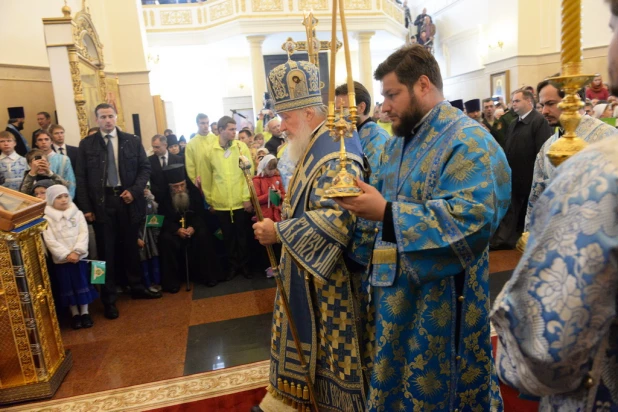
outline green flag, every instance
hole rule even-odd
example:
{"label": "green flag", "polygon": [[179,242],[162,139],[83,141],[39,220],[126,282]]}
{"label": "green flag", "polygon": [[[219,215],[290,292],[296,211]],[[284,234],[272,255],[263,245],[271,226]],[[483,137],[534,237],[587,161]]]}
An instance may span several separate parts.
{"label": "green flag", "polygon": [[104,261],[99,261],[91,260],[91,284],[105,284],[106,262]]}
{"label": "green flag", "polygon": [[154,227],[158,228],[162,227],[164,216],[162,215],[156,215],[152,214],[154,215],[147,215],[146,218],[146,227]]}
{"label": "green flag", "polygon": [[279,206],[281,201],[281,196],[275,191],[273,191],[272,188],[269,192],[269,195],[270,203],[274,205],[275,206]]}
{"label": "green flag", "polygon": [[223,240],[223,236],[222,231],[220,228],[218,229],[214,232],[214,235],[217,239],[222,240]]}

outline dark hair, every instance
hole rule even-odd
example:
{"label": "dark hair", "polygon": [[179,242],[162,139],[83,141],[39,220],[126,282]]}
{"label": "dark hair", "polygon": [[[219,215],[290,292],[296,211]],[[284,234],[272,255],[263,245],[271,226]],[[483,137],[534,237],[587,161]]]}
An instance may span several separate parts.
{"label": "dark hair", "polygon": [[173,134],[173,130],[171,129],[165,129],[164,132],[164,134],[168,132],[171,132],[169,133]]}
{"label": "dark hair", "polygon": [[526,88],[522,88],[514,91],[511,96],[513,96],[518,93],[522,93],[523,98],[530,101],[534,107],[535,103],[534,95]]}
{"label": "dark hair", "polygon": [[[564,98],[565,96],[565,92],[561,89],[560,85],[553,81],[548,79],[546,79],[538,83],[536,90],[537,95],[540,96],[540,93],[542,89],[548,86],[551,86],[557,89],[560,98]],[[561,74],[557,73],[549,77],[556,77],[560,75]]]}
{"label": "dark hair", "polygon": [[491,98],[486,98],[482,100],[482,104],[484,108],[484,104],[488,102],[491,102],[493,105],[493,99]]}
{"label": "dark hair", "polygon": [[238,134],[239,136],[241,133],[245,133],[249,138],[253,136],[252,132],[248,129],[243,129],[239,131]]}
{"label": "dark hair", "polygon": [[610,4],[610,8],[611,12],[613,15],[618,17],[618,0],[605,0]]}
{"label": "dark hair", "polygon": [[[365,109],[362,115],[367,115],[370,113],[371,105],[371,97],[368,91],[360,82],[354,81],[355,97],[357,105],[360,103],[365,103]],[[348,87],[346,82],[335,89],[335,95],[337,96],[348,95]]]}
{"label": "dark hair", "polygon": [[269,161],[266,166],[267,169],[270,170],[276,169],[278,164],[278,160],[275,158]]}
{"label": "dark hair", "polygon": [[89,135],[93,132],[97,132],[101,129],[98,127],[92,127],[88,130],[87,134]]}
{"label": "dark hair", "polygon": [[199,123],[199,120],[205,118],[209,119],[207,115],[203,113],[199,113],[196,117],[196,123]]}
{"label": "dark hair", "polygon": [[115,107],[107,103],[102,103],[98,105],[97,105],[94,111],[95,117],[98,117],[98,110],[103,109],[113,109],[114,113],[118,114],[115,108]]}
{"label": "dark hair", "polygon": [[30,164],[33,160],[35,156],[41,156],[41,157],[45,156],[44,152],[41,150],[36,148],[31,150],[26,154],[26,156],[25,157],[28,164]]}
{"label": "dark hair", "polygon": [[43,112],[39,112],[38,111],[37,116],[40,115],[45,115],[43,116],[47,119],[50,119],[51,117],[49,113],[47,112],[41,111]]}
{"label": "dark hair", "polygon": [[374,78],[379,81],[383,79],[389,73],[394,72],[399,82],[411,89],[422,75],[427,76],[431,83],[442,93],[443,88],[443,84],[439,66],[433,55],[425,48],[417,43],[409,46],[404,46],[392,54],[382,63],[378,67],[374,73]]}
{"label": "dark hair", "polygon": [[43,134],[47,136],[51,139],[51,133],[46,130],[37,130],[35,134],[35,142],[37,141],[39,136]]}
{"label": "dark hair", "polygon": [[222,116],[217,123],[217,128],[220,129],[226,129],[228,124],[236,124],[236,122],[232,117],[228,116]]}
{"label": "dark hair", "polygon": [[56,129],[60,129],[65,130],[63,126],[56,124],[52,124],[49,128],[49,132],[53,134],[53,133]]}

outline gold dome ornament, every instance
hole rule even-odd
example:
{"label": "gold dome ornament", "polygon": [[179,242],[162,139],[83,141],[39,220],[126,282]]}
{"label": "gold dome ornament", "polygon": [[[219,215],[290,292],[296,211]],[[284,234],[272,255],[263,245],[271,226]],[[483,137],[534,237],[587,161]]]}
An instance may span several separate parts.
{"label": "gold dome ornament", "polygon": [[71,9],[68,5],[66,0],[64,1],[64,5],[61,10],[63,14],[63,17],[67,18],[71,17]]}

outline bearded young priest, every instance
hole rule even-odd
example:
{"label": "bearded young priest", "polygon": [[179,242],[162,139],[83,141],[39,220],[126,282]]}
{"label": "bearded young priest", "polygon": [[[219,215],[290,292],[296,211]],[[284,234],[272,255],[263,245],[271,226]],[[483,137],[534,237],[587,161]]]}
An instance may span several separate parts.
{"label": "bearded young priest", "polygon": [[[301,347],[306,360],[320,410],[362,412],[365,405],[357,317],[353,296],[353,278],[347,270],[343,258],[355,228],[355,217],[324,196],[339,170],[339,143],[333,140],[325,123],[327,111],[322,102],[318,67],[308,62],[289,61],[272,70],[268,77],[268,85],[281,121],[281,131],[286,133],[288,141],[286,152],[296,167],[290,182],[282,210],[284,220],[276,223],[268,219],[254,225],[255,235],[262,245],[282,243],[281,277],[290,305],[292,318],[298,331]],[[271,341],[271,362],[268,392],[259,407],[254,407],[253,411],[296,411],[309,407],[310,403],[303,370],[289,327],[289,320],[281,306],[278,289],[275,304]],[[362,175],[363,155],[358,135],[354,133],[353,137],[346,139],[346,146],[350,160],[346,170],[355,176]]]}
{"label": "bearded young priest", "polygon": [[382,83],[383,109],[391,119],[395,136],[385,146],[375,187],[359,182],[364,193],[357,197],[339,198],[338,203],[358,216],[375,224],[370,253],[356,256],[355,261],[367,263],[370,298],[363,306],[369,315],[364,330],[368,333],[365,353],[370,380],[367,411],[499,411],[503,409],[491,352],[489,317],[489,240],[508,208],[510,196],[510,170],[504,153],[494,138],[480,125],[444,100],[440,70],[435,58],[422,46],[414,45],[399,49],[378,66],[373,76]]}
{"label": "bearded young priest", "polygon": [[[222,273],[217,255],[215,254],[212,237],[202,216],[203,202],[198,190],[186,177],[184,164],[172,164],[163,168],[164,177],[170,192],[162,199],[157,199],[160,203],[160,212],[164,217],[163,225],[159,239],[159,249],[161,257],[162,273],[162,290],[173,294],[179,291],[181,281],[185,279],[185,270],[189,270],[195,281],[213,287],[222,279]],[[188,257],[189,267],[182,270],[185,260],[185,249]]]}

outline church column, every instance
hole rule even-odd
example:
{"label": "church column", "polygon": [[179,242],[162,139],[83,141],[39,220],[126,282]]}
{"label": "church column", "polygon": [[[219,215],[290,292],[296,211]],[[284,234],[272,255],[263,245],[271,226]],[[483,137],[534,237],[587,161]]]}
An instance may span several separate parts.
{"label": "church column", "polygon": [[263,106],[263,97],[266,90],[266,78],[263,55],[262,52],[262,45],[266,37],[264,36],[247,36],[247,41],[249,42],[250,50],[250,57],[252,77],[252,96],[254,115],[256,118]]}
{"label": "church column", "polygon": [[356,35],[358,42],[358,57],[359,73],[360,75],[358,81],[366,87],[370,94],[373,102],[375,103],[373,96],[373,86],[372,88],[373,80],[370,41],[375,34],[374,30],[369,32],[358,32]]}

